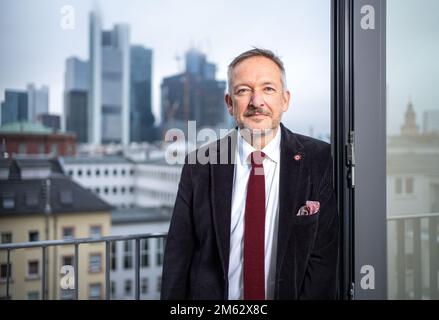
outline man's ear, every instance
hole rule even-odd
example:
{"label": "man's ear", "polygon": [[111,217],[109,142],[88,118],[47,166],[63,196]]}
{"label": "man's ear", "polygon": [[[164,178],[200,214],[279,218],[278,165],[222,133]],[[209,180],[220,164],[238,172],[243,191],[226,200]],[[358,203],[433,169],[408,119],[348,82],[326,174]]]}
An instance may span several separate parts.
{"label": "man's ear", "polygon": [[289,90],[285,90],[283,93],[283,103],[284,101],[282,111],[285,112],[288,110],[291,94]]}
{"label": "man's ear", "polygon": [[233,101],[230,95],[231,94],[226,94],[224,98],[225,100],[225,102],[227,106],[228,111],[231,116],[233,116]]}

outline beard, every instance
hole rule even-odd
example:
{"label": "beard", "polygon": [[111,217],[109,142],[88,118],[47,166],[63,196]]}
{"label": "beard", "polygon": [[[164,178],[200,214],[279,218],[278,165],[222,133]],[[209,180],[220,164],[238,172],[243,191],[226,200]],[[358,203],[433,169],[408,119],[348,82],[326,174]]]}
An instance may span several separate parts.
{"label": "beard", "polygon": [[270,118],[270,125],[265,128],[256,128],[250,123],[244,120],[245,121],[237,121],[237,124],[240,130],[242,137],[248,142],[253,145],[256,142],[261,143],[265,145],[272,140],[277,132],[276,130],[279,126],[281,119],[280,117],[276,118]]}

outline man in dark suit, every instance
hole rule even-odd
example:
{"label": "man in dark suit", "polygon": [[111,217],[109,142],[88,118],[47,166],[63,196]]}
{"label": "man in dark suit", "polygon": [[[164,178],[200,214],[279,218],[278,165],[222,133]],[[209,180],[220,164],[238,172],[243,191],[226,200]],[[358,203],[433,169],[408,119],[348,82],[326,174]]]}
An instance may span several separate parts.
{"label": "man in dark suit", "polygon": [[281,60],[269,50],[254,49],[237,56],[228,67],[229,89],[225,97],[229,113],[236,119],[237,127],[223,138],[189,155],[183,167],[173,214],[166,243],[163,269],[161,299],[336,299],[339,223],[333,186],[331,148],[327,143],[289,131],[281,122],[281,116],[288,108],[291,93],[286,89],[285,71]]}

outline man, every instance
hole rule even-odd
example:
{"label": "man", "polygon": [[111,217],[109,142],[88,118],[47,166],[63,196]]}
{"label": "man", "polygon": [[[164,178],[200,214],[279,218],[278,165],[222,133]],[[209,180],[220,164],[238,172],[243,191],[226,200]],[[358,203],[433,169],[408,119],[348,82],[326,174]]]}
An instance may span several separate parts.
{"label": "man", "polygon": [[[237,56],[229,66],[228,79],[229,90],[225,97],[228,111],[236,120],[237,128],[224,138],[205,148],[201,148],[187,158],[182,173],[165,249],[161,295],[162,299],[336,299],[336,279],[338,255],[338,218],[332,181],[332,165],[330,144],[291,132],[280,123],[282,115],[288,108],[291,93],[286,89],[285,71],[281,60],[269,50],[254,49]],[[210,160],[204,163],[188,161],[195,156],[207,155]]]}

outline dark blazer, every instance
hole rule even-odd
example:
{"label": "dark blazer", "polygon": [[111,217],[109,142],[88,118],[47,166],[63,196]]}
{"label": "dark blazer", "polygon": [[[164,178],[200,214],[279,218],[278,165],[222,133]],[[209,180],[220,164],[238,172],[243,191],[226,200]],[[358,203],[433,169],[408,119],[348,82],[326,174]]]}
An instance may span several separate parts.
{"label": "dark blazer", "polygon": [[[278,238],[276,268],[275,299],[336,299],[339,223],[333,186],[331,149],[329,144],[309,137],[293,133],[281,124]],[[236,143],[237,130],[233,130],[229,135],[207,147],[198,149],[192,156],[202,152],[215,162],[188,164],[188,156],[183,167],[176,200],[165,248],[161,295],[161,299],[228,299],[228,274],[230,235],[231,206],[234,170],[234,155]],[[297,216],[298,209],[308,200],[320,202],[320,211],[312,216]],[[219,164],[219,159],[229,158],[229,164]]]}

